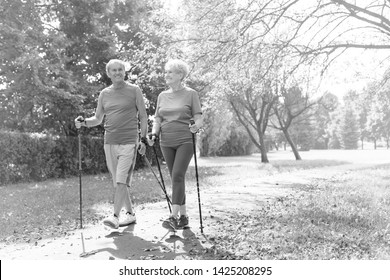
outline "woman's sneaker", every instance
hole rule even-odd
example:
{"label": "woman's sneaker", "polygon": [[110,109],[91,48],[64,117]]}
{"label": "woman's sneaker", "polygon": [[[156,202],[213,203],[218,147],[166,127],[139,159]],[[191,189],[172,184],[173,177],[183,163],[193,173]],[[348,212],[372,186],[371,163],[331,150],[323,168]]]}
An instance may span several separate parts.
{"label": "woman's sneaker", "polygon": [[136,222],[136,217],[134,213],[130,214],[131,213],[126,213],[126,216],[119,224],[120,227],[127,226]]}
{"label": "woman's sneaker", "polygon": [[167,229],[172,230],[172,229],[175,230],[178,228],[178,219],[174,217],[171,216],[162,223],[162,226]]}
{"label": "woman's sneaker", "polygon": [[184,215],[181,215],[178,222],[178,228],[187,228],[189,223],[189,219],[188,216]]}
{"label": "woman's sneaker", "polygon": [[119,225],[119,221],[118,217],[114,216],[113,216],[106,218],[107,219],[103,220],[103,222],[104,225],[114,229],[118,229]]}

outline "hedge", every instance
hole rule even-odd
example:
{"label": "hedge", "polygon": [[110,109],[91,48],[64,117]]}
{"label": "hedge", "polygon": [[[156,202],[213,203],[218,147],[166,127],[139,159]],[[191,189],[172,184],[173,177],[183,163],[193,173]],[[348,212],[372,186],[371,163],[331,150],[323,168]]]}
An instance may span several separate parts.
{"label": "hedge", "polygon": [[[51,178],[63,178],[73,176],[79,175],[78,150],[78,137],[62,137],[14,132],[0,131],[0,185],[10,184],[19,182],[42,181]],[[81,135],[82,159],[82,170],[83,174],[95,174],[108,172],[106,166],[103,145],[103,137],[93,137],[86,135]],[[155,156],[152,148],[148,146],[146,154],[152,164],[155,164]],[[143,168],[146,164],[138,153],[135,169]],[[158,157],[162,158],[161,151],[157,145]]]}

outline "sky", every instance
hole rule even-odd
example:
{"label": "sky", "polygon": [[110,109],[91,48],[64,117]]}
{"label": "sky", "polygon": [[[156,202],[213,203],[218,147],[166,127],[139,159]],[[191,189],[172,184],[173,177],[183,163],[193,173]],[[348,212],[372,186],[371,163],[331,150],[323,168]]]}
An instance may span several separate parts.
{"label": "sky", "polygon": [[[318,88],[319,94],[325,91],[329,91],[339,97],[341,97],[350,90],[362,91],[368,83],[381,78],[388,67],[388,59],[390,55],[387,50],[372,50],[350,49],[341,56],[333,63],[331,65],[325,73]],[[167,10],[174,14],[180,5],[181,0],[161,0],[165,3]]]}
{"label": "sky", "polygon": [[324,80],[320,87],[321,92],[327,90],[339,97],[341,97],[350,90],[362,91],[366,87],[368,83],[380,80],[388,67],[388,60],[389,54],[387,50],[363,50],[351,49],[333,63],[325,74]]}
{"label": "sky", "polygon": [[160,1],[164,3],[164,7],[168,10],[174,13],[176,11],[180,4],[181,0],[162,0]]}
{"label": "sky", "polygon": [[[325,91],[329,91],[339,97],[341,97],[350,90],[362,91],[369,82],[380,79],[388,66],[386,58],[390,56],[387,50],[373,51],[375,50],[350,50],[336,60],[329,68],[325,74],[318,88],[319,94]],[[164,4],[165,8],[173,14],[175,14],[182,0],[161,0]],[[4,85],[0,85],[0,89],[5,87]]]}

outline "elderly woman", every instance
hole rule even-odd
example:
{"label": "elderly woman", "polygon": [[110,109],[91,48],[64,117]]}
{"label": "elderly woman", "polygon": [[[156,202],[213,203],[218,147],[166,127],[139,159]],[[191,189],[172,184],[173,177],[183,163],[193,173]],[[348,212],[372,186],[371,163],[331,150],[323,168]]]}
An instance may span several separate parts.
{"label": "elderly woman", "polygon": [[[158,97],[155,115],[155,120],[152,131],[152,141],[159,135],[160,137],[160,146],[169,170],[172,183],[172,212],[169,218],[162,223],[163,227],[169,229],[176,229],[188,227],[189,219],[187,215],[185,187],[185,175],[189,164],[193,156],[192,133],[196,133],[202,125],[202,112],[198,92],[184,85],[184,80],[187,76],[189,72],[189,67],[183,60],[169,60],[165,66],[165,81],[170,88],[160,93]],[[194,124],[189,123],[193,120]]]}

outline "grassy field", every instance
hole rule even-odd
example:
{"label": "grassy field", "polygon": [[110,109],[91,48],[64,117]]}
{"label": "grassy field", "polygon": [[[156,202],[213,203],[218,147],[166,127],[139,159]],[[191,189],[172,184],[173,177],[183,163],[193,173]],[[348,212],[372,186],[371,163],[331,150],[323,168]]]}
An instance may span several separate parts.
{"label": "grassy field", "polygon": [[[352,170],[330,178],[316,180],[308,184],[297,185],[289,195],[265,201],[250,213],[243,215],[229,212],[216,226],[218,234],[209,237],[215,245],[198,258],[229,259],[390,259],[390,165],[383,162],[389,162],[389,151],[315,151],[302,153],[304,160],[296,162],[288,152],[270,153],[270,164],[261,164],[257,156],[199,160],[199,168],[202,186],[210,188],[224,176],[221,172],[222,168],[228,166],[235,176],[248,176],[245,166],[250,162],[258,164],[258,168],[253,176],[266,176],[285,177],[287,173],[301,172],[315,168],[332,167],[338,169],[347,164],[357,165],[359,169]],[[24,242],[31,242],[47,237],[62,237],[79,226],[79,177],[67,179],[0,187],[0,206],[1,212],[0,229],[0,241],[9,243]],[[83,184],[84,224],[100,223],[104,215],[98,211],[96,205],[106,204],[108,208],[112,207],[113,190],[111,180],[106,174],[95,176],[83,176]],[[147,169],[135,172],[132,197],[136,205],[164,200],[163,194],[151,171]],[[194,166],[189,166],[188,184],[194,184]],[[166,165],[163,169],[166,186],[170,185]]]}
{"label": "grassy field", "polygon": [[213,249],[213,258],[220,259],[274,259],[279,260],[288,259],[292,260],[335,259],[390,259],[390,165],[383,165],[376,168],[352,171],[329,180],[319,181],[309,185],[301,186],[292,194],[266,203],[247,216],[232,214],[224,220],[219,222],[218,236],[214,237],[216,245]]}
{"label": "grassy field", "polygon": [[[26,183],[0,187],[0,210],[1,215],[0,224],[0,242],[33,242],[48,237],[54,237],[66,235],[69,231],[80,227],[79,196],[79,177],[58,180],[51,180],[35,183]],[[103,213],[96,210],[98,205],[106,205],[108,209],[112,209],[114,191],[109,173],[93,176],[82,176],[83,214],[83,224],[95,224],[100,222],[105,216],[113,213]],[[142,204],[165,200],[162,190],[150,169],[136,170],[133,178],[133,186],[131,190],[132,200],[135,206]],[[162,170],[168,194],[171,194],[170,181],[167,167],[163,166]],[[199,173],[203,181],[214,174],[212,170],[199,167]],[[194,185],[194,168],[190,167],[187,174],[187,182]],[[158,168],[154,168],[155,173],[159,177]]]}

